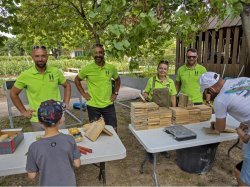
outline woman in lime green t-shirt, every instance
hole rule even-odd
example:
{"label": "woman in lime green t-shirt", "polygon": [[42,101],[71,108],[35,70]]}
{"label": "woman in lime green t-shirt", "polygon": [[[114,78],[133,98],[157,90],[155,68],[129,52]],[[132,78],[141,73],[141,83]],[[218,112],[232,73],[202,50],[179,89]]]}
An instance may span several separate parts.
{"label": "woman in lime green t-shirt", "polygon": [[[168,88],[168,93],[169,91],[170,98],[169,97],[168,99],[166,95],[166,101],[170,99],[171,102],[170,102],[172,107],[176,107],[176,94],[177,94],[175,86],[174,81],[168,77],[168,74],[169,64],[167,60],[163,60],[158,64],[157,71],[157,75],[152,77],[148,80],[147,84],[144,90],[144,94],[143,95],[146,100],[151,101],[153,100],[153,90],[155,89],[164,88]],[[165,99],[164,96],[163,98]]]}

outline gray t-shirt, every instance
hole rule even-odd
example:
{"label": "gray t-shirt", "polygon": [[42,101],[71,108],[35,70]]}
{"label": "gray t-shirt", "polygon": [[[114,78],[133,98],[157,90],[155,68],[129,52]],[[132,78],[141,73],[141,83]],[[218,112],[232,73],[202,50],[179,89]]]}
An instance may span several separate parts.
{"label": "gray t-shirt", "polygon": [[56,135],[52,137],[44,138],[35,142],[30,145],[27,158],[26,169],[27,172],[39,172],[39,182],[40,186],[76,186],[76,182],[75,175],[73,169],[73,160],[80,158],[81,155],[78,149],[75,141],[72,136],[60,133],[61,134]]}
{"label": "gray t-shirt", "polygon": [[228,114],[229,114],[237,120],[246,124],[250,125],[250,78],[244,77],[239,77],[241,78],[230,79],[226,80],[226,81],[222,88],[220,92],[215,99],[214,103],[214,107],[216,118],[226,118],[228,112]]}

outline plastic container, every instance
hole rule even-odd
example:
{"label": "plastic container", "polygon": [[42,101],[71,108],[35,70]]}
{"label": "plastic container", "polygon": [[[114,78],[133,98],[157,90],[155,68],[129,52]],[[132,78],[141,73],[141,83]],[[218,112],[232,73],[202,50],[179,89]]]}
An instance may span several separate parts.
{"label": "plastic container", "polygon": [[[73,106],[74,109],[80,109],[80,103],[78,102],[76,103],[74,103]],[[86,110],[86,103],[84,102],[82,102],[82,109],[85,110]]]}
{"label": "plastic container", "polygon": [[213,143],[215,144],[211,144],[199,146],[188,148],[177,150],[176,151],[177,164],[179,168],[185,171],[190,173],[203,174],[209,171],[211,168],[215,158],[217,148],[219,144],[220,143]]}

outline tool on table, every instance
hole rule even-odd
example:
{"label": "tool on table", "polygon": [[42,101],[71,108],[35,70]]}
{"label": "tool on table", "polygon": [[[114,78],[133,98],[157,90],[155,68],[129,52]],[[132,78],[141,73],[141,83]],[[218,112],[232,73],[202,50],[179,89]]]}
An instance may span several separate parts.
{"label": "tool on table", "polygon": [[165,128],[164,131],[169,134],[173,135],[174,139],[178,141],[182,141],[186,140],[195,139],[197,137],[196,133],[195,133],[189,129],[181,125],[173,125],[175,126],[170,126]]}
{"label": "tool on table", "polygon": [[92,149],[86,147],[80,146],[79,145],[77,146],[81,154],[82,153],[83,154],[92,153]]}

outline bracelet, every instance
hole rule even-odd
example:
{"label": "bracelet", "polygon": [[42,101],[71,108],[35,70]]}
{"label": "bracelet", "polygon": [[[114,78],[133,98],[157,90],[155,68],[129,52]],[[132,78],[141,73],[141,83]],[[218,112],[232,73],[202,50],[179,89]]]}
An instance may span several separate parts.
{"label": "bracelet", "polygon": [[210,104],[210,101],[206,101],[206,104]]}

